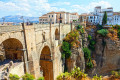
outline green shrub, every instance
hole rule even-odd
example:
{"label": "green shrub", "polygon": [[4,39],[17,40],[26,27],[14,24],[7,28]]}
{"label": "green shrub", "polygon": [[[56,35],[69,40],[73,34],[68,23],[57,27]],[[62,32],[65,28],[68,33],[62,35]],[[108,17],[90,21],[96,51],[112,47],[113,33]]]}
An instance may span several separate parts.
{"label": "green shrub", "polygon": [[96,76],[93,76],[93,80],[102,80],[102,76],[97,76],[97,73]]}
{"label": "green shrub", "polygon": [[78,32],[79,30],[82,35],[84,33],[84,29],[83,28],[78,30]]}
{"label": "green shrub", "polygon": [[9,77],[10,80],[19,80],[20,78],[18,75],[14,74],[10,74]]}
{"label": "green shrub", "polygon": [[63,53],[62,54],[62,58],[69,58],[71,56],[70,45],[68,42],[63,41],[62,47]]}
{"label": "green shrub", "polygon": [[116,26],[113,26],[111,27],[117,30],[120,30],[120,25],[114,25]]}
{"label": "green shrub", "polygon": [[117,33],[119,40],[120,38],[120,29]]}
{"label": "green shrub", "polygon": [[86,66],[88,69],[93,68],[93,65],[90,58],[89,62],[86,63]]}
{"label": "green shrub", "polygon": [[91,57],[91,51],[87,48],[83,48],[84,56],[87,60],[88,59]]}
{"label": "green shrub", "polygon": [[87,77],[87,73],[86,75],[82,70],[81,71],[79,67],[74,67],[74,68],[71,73],[72,77],[77,78],[86,78]]}
{"label": "green shrub", "polygon": [[40,77],[36,80],[44,80],[44,77]]}
{"label": "green shrub", "polygon": [[92,36],[90,35],[88,35],[88,39],[89,41],[92,40]]}
{"label": "green shrub", "polygon": [[82,26],[81,25],[77,25],[77,30],[82,29]]}
{"label": "green shrub", "polygon": [[96,32],[104,37],[110,32],[106,29],[100,29],[102,30],[99,30]]}
{"label": "green shrub", "polygon": [[120,78],[120,71],[113,71],[111,72],[114,77],[116,78]]}
{"label": "green shrub", "polygon": [[70,73],[66,72],[65,73],[61,73],[58,77],[57,75],[57,80],[62,80],[64,78],[68,79],[66,80],[70,79]]}
{"label": "green shrub", "polygon": [[103,26],[99,24],[97,24],[97,30],[99,30],[103,29]]}
{"label": "green shrub", "polygon": [[22,75],[23,80],[34,80],[36,78],[32,75],[27,73],[23,76]]}
{"label": "green shrub", "polygon": [[95,50],[95,46],[93,46],[97,43],[93,40],[91,40],[89,44],[89,50],[90,48],[93,52]]}
{"label": "green shrub", "polygon": [[113,27],[113,28],[117,30],[117,35],[120,40],[120,25],[116,25],[111,27]]}

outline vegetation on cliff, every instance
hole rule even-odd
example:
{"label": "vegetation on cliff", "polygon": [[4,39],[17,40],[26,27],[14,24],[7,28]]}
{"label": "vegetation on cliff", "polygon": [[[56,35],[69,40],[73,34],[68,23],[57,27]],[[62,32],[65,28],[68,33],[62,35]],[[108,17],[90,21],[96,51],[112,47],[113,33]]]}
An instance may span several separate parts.
{"label": "vegetation on cliff", "polygon": [[120,25],[116,25],[112,27],[114,28],[113,29],[117,31],[118,38],[120,39]]}
{"label": "vegetation on cliff", "polygon": [[73,80],[79,79],[80,79],[80,80],[84,78],[84,80],[87,76],[87,74],[85,74],[82,70],[81,71],[79,67],[74,67],[74,68],[69,74],[68,72],[62,73],[57,77],[57,80],[68,80],[75,79]]}
{"label": "vegetation on cliff", "polygon": [[107,29],[100,29],[102,30],[98,30],[97,33],[104,37],[106,37],[109,32]]}
{"label": "vegetation on cliff", "polygon": [[9,77],[10,80],[19,80],[20,78],[18,75],[14,74],[10,74]]}
{"label": "vegetation on cliff", "polygon": [[66,58],[66,59],[70,57],[71,55],[71,49],[70,51],[71,46],[68,42],[64,41],[63,41],[62,45],[61,49],[62,47],[62,58]]}

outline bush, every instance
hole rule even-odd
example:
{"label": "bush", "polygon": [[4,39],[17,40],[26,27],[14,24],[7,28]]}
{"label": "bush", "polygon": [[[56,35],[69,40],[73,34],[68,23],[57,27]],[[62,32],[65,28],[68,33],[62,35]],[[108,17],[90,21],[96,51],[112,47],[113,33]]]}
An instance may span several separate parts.
{"label": "bush", "polygon": [[44,80],[44,77],[41,77],[36,80]]}
{"label": "bush", "polygon": [[120,40],[120,25],[116,25],[112,27],[114,28],[113,29],[117,30],[117,35]]}
{"label": "bush", "polygon": [[120,38],[120,29],[117,33],[119,40]]}
{"label": "bush", "polygon": [[93,77],[93,80],[102,80],[102,76],[97,76],[97,73],[96,76]]}
{"label": "bush", "polygon": [[82,26],[81,25],[77,25],[77,30],[82,29]]}
{"label": "bush", "polygon": [[116,25],[111,27],[114,29],[119,30],[120,30],[120,25]]}
{"label": "bush", "polygon": [[63,52],[62,53],[62,58],[66,58],[66,59],[70,57],[71,56],[70,45],[68,42],[63,41],[62,48]]}
{"label": "bush", "polygon": [[86,78],[87,77],[87,73],[86,75],[82,70],[81,71],[79,67],[74,67],[73,71],[72,69],[71,75],[75,78],[81,78],[79,79],[83,78]]}
{"label": "bush", "polygon": [[114,77],[116,78],[120,78],[120,71],[113,71],[111,72]]}
{"label": "bush", "polygon": [[97,43],[93,40],[91,40],[89,44],[89,48],[93,51],[95,50],[95,46],[93,46]]}
{"label": "bush", "polygon": [[84,33],[84,29],[83,28],[78,30],[78,32],[79,30],[82,35]]}
{"label": "bush", "polygon": [[84,56],[87,60],[88,59],[91,57],[91,51],[87,48],[83,48]]}
{"label": "bush", "polygon": [[86,63],[86,66],[88,69],[93,68],[93,65],[90,58],[89,62]]}
{"label": "bush", "polygon": [[63,80],[64,77],[65,79],[66,80],[70,80],[70,73],[66,72],[65,73],[61,73],[58,77],[57,75],[57,80]]}
{"label": "bush", "polygon": [[102,30],[99,30],[96,32],[104,37],[110,32],[106,29],[100,29]]}
{"label": "bush", "polygon": [[92,36],[90,35],[88,35],[88,39],[89,41],[92,40]]}
{"label": "bush", "polygon": [[14,74],[10,74],[9,77],[10,80],[19,80],[21,78],[19,76]]}
{"label": "bush", "polygon": [[97,30],[99,30],[103,29],[103,26],[99,24],[97,24]]}
{"label": "bush", "polygon": [[79,39],[79,31],[75,30],[67,34],[64,40],[65,41],[69,43],[70,43],[71,47],[75,47],[75,48],[79,46],[80,43],[78,39]]}
{"label": "bush", "polygon": [[22,75],[23,80],[34,80],[36,78],[32,75],[27,73],[23,76]]}

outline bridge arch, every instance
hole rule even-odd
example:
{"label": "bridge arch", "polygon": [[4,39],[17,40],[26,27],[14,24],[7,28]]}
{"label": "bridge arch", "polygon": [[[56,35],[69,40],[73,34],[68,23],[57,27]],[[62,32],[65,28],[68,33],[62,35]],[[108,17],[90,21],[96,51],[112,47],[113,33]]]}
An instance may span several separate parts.
{"label": "bridge arch", "polygon": [[53,63],[52,59],[51,48],[50,50],[49,46],[44,46],[42,49],[40,57],[40,71],[43,75],[45,79],[46,80],[53,80]]}
{"label": "bridge arch", "polygon": [[55,32],[55,40],[59,40],[60,34],[59,35],[59,31],[56,27]]}
{"label": "bridge arch", "polygon": [[23,48],[23,45],[22,44],[18,39],[14,38],[9,38],[5,40],[0,44],[0,45],[2,53],[2,56],[4,56],[4,59],[16,61],[16,60],[19,61],[17,60],[22,61],[23,57],[23,50],[22,52]]}

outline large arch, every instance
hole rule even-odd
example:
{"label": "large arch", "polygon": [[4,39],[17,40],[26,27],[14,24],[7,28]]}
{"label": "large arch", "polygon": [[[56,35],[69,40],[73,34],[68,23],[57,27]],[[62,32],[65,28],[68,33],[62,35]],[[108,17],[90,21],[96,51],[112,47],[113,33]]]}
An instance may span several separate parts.
{"label": "large arch", "polygon": [[60,35],[59,37],[59,32],[57,28],[55,31],[55,40],[59,40],[59,39]]}
{"label": "large arch", "polygon": [[46,46],[42,49],[40,57],[40,71],[42,72],[45,79],[46,80],[53,80],[53,64],[51,55],[51,51],[49,47],[47,46]]}
{"label": "large arch", "polygon": [[4,54],[1,54],[5,56],[3,57],[8,60],[17,61],[15,60],[20,61],[22,61],[23,57],[23,50],[22,52],[23,47],[22,43],[17,39],[13,38],[10,38],[6,40],[1,43],[2,46],[4,51]]}

